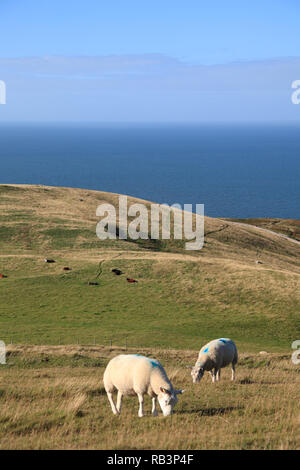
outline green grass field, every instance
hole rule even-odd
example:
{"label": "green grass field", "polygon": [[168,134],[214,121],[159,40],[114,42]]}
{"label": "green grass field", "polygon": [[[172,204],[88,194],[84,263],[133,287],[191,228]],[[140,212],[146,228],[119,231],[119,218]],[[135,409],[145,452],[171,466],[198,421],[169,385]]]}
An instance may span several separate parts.
{"label": "green grass field", "polygon": [[[27,258],[19,262],[18,271],[13,268],[7,270],[9,278],[1,281],[1,299],[0,312],[2,337],[6,342],[32,344],[85,344],[109,344],[124,345],[126,340],[129,346],[190,348],[195,349],[211,338],[223,336],[234,337],[244,350],[251,351],[266,349],[273,351],[287,349],[295,338],[300,337],[297,304],[298,300],[285,294],[285,286],[296,291],[297,283],[293,277],[283,273],[275,275],[271,272],[265,273],[240,273],[229,267],[223,271],[223,280],[216,285],[217,267],[209,265],[205,270],[197,263],[177,261],[164,262],[149,260],[118,260],[117,264],[109,260],[104,263],[98,286],[87,286],[88,280],[95,280],[97,265],[79,266],[66,274],[60,272],[58,265],[71,264],[57,259],[57,266],[47,265],[34,259]],[[124,276],[114,276],[110,271],[115,265],[139,281],[135,284],[128,284]],[[16,261],[4,258],[8,267]],[[12,269],[16,278],[11,280]],[[252,288],[247,287],[247,283],[252,284]],[[29,276],[23,276],[27,270]]]}
{"label": "green grass field", "polygon": [[[0,273],[8,277],[0,279],[0,337],[8,346],[10,353],[7,365],[0,366],[0,448],[108,448],[116,431],[115,448],[295,448],[299,445],[297,401],[296,397],[299,390],[299,367],[291,362],[291,343],[300,337],[299,307],[300,303],[300,245],[297,241],[297,221],[275,222],[278,234],[263,230],[272,226],[267,220],[247,221],[246,225],[223,219],[205,218],[205,246],[198,252],[186,252],[183,241],[170,240],[161,242],[112,240],[100,241],[96,236],[96,208],[102,202],[117,203],[118,195],[80,189],[27,186],[0,185]],[[102,376],[107,360],[122,349],[150,353],[163,363],[176,381],[176,385],[188,389],[171,420],[173,433],[162,435],[164,419],[137,420],[137,400],[129,398],[122,417],[112,417],[102,386]],[[233,385],[226,379],[214,387],[207,379],[197,388],[192,385],[186,365],[194,363],[201,345],[215,337],[233,338],[243,356],[237,382]],[[121,269],[124,274],[116,277],[111,271],[112,267]],[[136,284],[126,283],[126,276],[138,279]],[[45,257],[56,259],[54,264],[44,263]],[[280,233],[293,237],[292,241],[282,237]],[[261,350],[267,351],[268,356],[259,356]],[[97,286],[88,285],[89,281],[99,282]],[[228,429],[235,429],[229,436]]]}

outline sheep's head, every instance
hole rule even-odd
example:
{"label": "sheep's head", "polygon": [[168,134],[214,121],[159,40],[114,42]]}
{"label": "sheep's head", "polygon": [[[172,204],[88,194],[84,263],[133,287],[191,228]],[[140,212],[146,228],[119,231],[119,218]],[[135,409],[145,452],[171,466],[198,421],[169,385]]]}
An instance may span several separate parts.
{"label": "sheep's head", "polygon": [[166,389],[162,387],[160,387],[160,393],[159,393],[157,398],[161,408],[164,416],[168,416],[172,414],[173,409],[176,404],[178,400],[177,395],[181,394],[185,391],[183,390],[173,390],[171,391]]}
{"label": "sheep's head", "polygon": [[192,369],[191,374],[193,382],[194,383],[199,383],[202,378],[204,374],[204,370],[201,364],[196,364]]}

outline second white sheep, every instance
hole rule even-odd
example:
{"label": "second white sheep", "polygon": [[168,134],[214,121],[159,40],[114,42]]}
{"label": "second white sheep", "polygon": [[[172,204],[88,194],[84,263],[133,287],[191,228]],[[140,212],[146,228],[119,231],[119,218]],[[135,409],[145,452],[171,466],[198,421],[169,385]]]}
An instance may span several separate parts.
{"label": "second white sheep", "polygon": [[203,376],[205,371],[209,371],[212,378],[212,382],[219,381],[220,379],[220,370],[230,364],[232,365],[232,380],[235,380],[235,367],[238,361],[238,352],[235,344],[230,338],[220,338],[211,341],[201,348],[196,363],[191,372],[193,383],[198,383]]}

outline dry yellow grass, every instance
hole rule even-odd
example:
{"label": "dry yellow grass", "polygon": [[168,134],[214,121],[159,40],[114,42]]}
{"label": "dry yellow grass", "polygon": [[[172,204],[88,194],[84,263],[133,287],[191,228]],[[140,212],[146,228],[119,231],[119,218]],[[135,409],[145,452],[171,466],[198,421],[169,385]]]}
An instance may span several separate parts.
{"label": "dry yellow grass", "polygon": [[[207,375],[199,385],[192,385],[189,369],[185,366],[195,362],[196,351],[155,350],[151,349],[138,351],[160,359],[176,387],[183,387],[186,391],[179,401],[172,416],[155,418],[150,415],[150,398],[144,398],[147,416],[141,420],[137,416],[138,405],[136,397],[125,397],[122,414],[116,417],[112,414],[103,386],[102,379],[105,366],[109,359],[123,350],[118,348],[68,346],[46,347],[11,347],[8,365],[0,367],[0,449],[300,449],[300,439],[299,389],[300,383],[299,366],[294,365],[289,354],[242,354],[235,384],[230,382],[230,369],[223,369],[221,382],[213,384]],[[87,360],[99,359],[104,363],[99,367],[76,365],[78,356]],[[67,358],[72,359],[75,363],[63,365]]]}
{"label": "dry yellow grass", "polygon": [[[31,185],[0,185],[1,225],[8,227],[20,227],[20,235],[13,245],[14,236],[9,240],[10,250],[10,255],[18,256],[39,255],[50,249],[55,254],[64,252],[78,257],[78,253],[86,260],[94,261],[96,253],[100,252],[107,258],[116,255],[116,251],[128,256],[129,251],[139,251],[130,255],[137,256],[142,251],[144,257],[149,257],[167,256],[174,259],[194,259],[198,256],[215,259],[234,260],[245,265],[253,265],[258,256],[260,260],[273,267],[286,269],[300,273],[299,264],[297,258],[300,254],[300,244],[294,240],[290,241],[273,232],[252,226],[215,218],[205,217],[205,239],[207,244],[204,249],[199,252],[188,252],[177,247],[177,253],[174,253],[175,245],[172,253],[152,253],[135,243],[119,241],[106,246],[99,242],[97,247],[82,248],[82,241],[86,240],[86,236],[79,234],[76,240],[72,240],[72,246],[51,249],[48,238],[44,236],[43,229],[49,230],[61,227],[65,229],[82,229],[89,230],[95,235],[96,224],[100,220],[96,216],[96,207],[102,203],[109,203],[118,208],[118,194],[109,193],[73,188],[66,188]],[[149,208],[151,203],[140,199],[128,197],[128,205],[138,202],[143,203]],[[289,224],[285,220],[285,227]]]}

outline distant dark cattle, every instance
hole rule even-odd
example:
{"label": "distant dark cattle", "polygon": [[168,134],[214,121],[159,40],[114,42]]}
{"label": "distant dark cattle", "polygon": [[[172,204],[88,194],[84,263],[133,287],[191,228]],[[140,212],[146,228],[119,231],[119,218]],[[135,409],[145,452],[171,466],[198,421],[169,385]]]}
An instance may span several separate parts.
{"label": "distant dark cattle", "polygon": [[69,271],[72,269],[68,267],[63,267],[63,270],[65,271]]}
{"label": "distant dark cattle", "polygon": [[44,261],[46,262],[44,263],[55,263],[55,260],[51,259],[47,259],[47,257]]}
{"label": "distant dark cattle", "polygon": [[136,280],[131,278],[126,278],[127,282],[131,283],[135,283],[139,281]]}
{"label": "distant dark cattle", "polygon": [[0,274],[0,279],[8,278],[7,277],[7,276],[3,274]]}
{"label": "distant dark cattle", "polygon": [[112,271],[115,275],[119,275],[123,274],[121,270],[117,269],[112,269]]}
{"label": "distant dark cattle", "polygon": [[93,286],[97,286],[100,285],[96,282],[88,282],[88,285]]}

